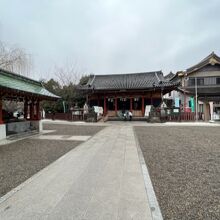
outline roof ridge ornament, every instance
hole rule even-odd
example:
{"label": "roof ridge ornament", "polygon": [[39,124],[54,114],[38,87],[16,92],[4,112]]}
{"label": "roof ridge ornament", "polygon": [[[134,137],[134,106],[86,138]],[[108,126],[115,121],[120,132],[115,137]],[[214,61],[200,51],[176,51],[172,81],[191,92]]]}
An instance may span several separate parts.
{"label": "roof ridge ornament", "polygon": [[158,81],[159,84],[161,81],[158,75],[157,76],[157,72],[155,72],[155,75]]}
{"label": "roof ridge ornament", "polygon": [[218,63],[216,59],[213,57],[212,56],[209,60],[209,63],[212,65],[216,65],[214,64]]}

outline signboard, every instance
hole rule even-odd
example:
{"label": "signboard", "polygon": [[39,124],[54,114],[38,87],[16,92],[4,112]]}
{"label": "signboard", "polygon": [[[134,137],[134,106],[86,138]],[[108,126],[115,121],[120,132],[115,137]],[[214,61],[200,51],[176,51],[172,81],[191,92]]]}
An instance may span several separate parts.
{"label": "signboard", "polygon": [[180,98],[177,98],[179,97],[175,98],[175,107],[179,108],[180,107],[179,102],[180,104],[179,99]]}
{"label": "signboard", "polygon": [[151,109],[151,105],[146,105],[145,108],[145,115],[143,116],[148,117],[149,117],[149,114]]}
{"label": "signboard", "polygon": [[191,111],[194,112],[195,112],[194,98],[195,97],[190,97]]}

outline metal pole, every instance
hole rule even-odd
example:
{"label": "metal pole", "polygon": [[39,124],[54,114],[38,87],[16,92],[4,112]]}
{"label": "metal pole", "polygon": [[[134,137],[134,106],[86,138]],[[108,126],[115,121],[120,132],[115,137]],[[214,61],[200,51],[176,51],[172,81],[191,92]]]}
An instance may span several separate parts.
{"label": "metal pole", "polygon": [[198,101],[197,98],[198,100],[197,93],[197,77],[195,77],[195,87],[196,101],[196,121],[198,121]]}
{"label": "metal pole", "polygon": [[186,91],[185,85],[186,87],[186,79],[184,75],[184,104],[183,109],[184,107],[183,112],[187,111],[186,110],[186,92],[185,89]]}
{"label": "metal pole", "polygon": [[63,102],[63,107],[64,113],[66,113],[65,102],[64,100]]}

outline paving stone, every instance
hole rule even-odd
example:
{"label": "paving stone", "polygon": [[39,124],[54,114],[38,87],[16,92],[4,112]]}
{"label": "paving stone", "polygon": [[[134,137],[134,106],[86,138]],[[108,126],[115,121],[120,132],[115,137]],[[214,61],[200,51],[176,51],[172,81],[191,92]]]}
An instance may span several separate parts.
{"label": "paving stone", "polygon": [[129,126],[120,126],[108,126],[93,137],[65,155],[64,157],[58,160],[45,169],[41,171],[40,175],[36,176],[19,191],[0,204],[0,220],[8,219],[13,216],[17,219],[27,220],[31,217],[41,219],[87,219],[91,220],[126,219],[138,219],[136,220],[152,219],[147,196],[145,189],[144,182],[138,158],[133,129]]}

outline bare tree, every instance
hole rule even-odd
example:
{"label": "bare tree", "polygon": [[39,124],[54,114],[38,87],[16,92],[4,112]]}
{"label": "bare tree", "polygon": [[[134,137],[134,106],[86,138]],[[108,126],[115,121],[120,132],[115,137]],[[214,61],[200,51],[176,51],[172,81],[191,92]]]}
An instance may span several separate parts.
{"label": "bare tree", "polygon": [[57,78],[61,86],[69,85],[70,83],[75,84],[77,84],[79,81],[82,75],[82,71],[81,73],[80,68],[77,64],[78,63],[72,63],[70,64],[68,63],[64,66],[55,66],[54,69],[54,74]]}
{"label": "bare tree", "polygon": [[23,75],[27,76],[30,74],[32,67],[32,62],[31,55],[28,55],[23,49],[16,47],[11,47],[5,46],[7,45],[0,41],[0,67],[9,71],[10,71]]}
{"label": "bare tree", "polygon": [[[30,73],[32,69],[32,63],[31,56],[25,53],[26,52],[22,49],[17,47],[10,47],[0,41],[0,68],[2,68],[9,71],[14,72],[18,74],[28,76]],[[23,108],[23,103],[18,101],[10,101],[4,100],[3,103],[3,109],[7,111],[8,112],[14,112],[17,110],[21,111]]]}

